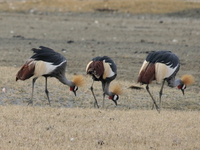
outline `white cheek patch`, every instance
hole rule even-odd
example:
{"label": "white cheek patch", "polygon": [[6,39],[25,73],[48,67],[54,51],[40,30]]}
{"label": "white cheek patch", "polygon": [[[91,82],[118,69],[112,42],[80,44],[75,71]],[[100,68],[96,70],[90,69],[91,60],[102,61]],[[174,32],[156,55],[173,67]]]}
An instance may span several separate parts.
{"label": "white cheek patch", "polygon": [[114,95],[113,98],[113,100],[118,100],[118,95]]}
{"label": "white cheek patch", "polygon": [[182,87],[183,90],[187,88],[186,87],[184,84]]}
{"label": "white cheek patch", "polygon": [[74,91],[77,91],[78,89],[78,87],[76,85],[74,88]]}

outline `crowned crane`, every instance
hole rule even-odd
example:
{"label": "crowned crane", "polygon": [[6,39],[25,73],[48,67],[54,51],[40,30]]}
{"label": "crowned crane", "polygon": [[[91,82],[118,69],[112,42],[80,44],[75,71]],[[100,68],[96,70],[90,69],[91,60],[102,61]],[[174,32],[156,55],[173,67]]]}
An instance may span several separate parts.
{"label": "crowned crane", "polygon": [[116,85],[111,93],[109,90],[110,83],[116,78],[117,74],[117,69],[116,65],[112,59],[107,56],[102,56],[104,57],[96,57],[91,60],[87,65],[86,69],[86,73],[92,76],[93,81],[90,89],[93,95],[95,101],[94,106],[96,105],[98,109],[99,107],[99,106],[96,98],[93,91],[93,87],[94,81],[101,81],[102,85],[103,95],[103,106],[104,108],[104,103],[105,95],[108,95],[111,100],[117,105],[117,100],[119,99],[119,95],[120,95],[122,91],[120,86]]}
{"label": "crowned crane", "polygon": [[[194,83],[194,79],[192,75],[183,75],[181,79],[175,79],[175,77],[178,71],[179,71],[180,65],[179,59],[176,54],[175,54],[170,51],[154,51],[156,52],[151,52],[146,58],[146,60],[144,60],[143,64],[139,72],[139,76],[137,81],[142,84],[146,84],[146,89],[152,99],[154,104],[153,105],[152,110],[155,104],[155,106],[158,112],[160,112],[161,98],[165,81],[167,81],[169,87],[178,87],[182,92],[184,96],[184,91],[187,85],[190,85]],[[157,83],[161,83],[162,82],[161,88],[159,94],[159,108],[158,106],[156,103],[156,102],[149,90],[149,84],[154,80],[156,80]]]}
{"label": "crowned crane", "polygon": [[40,45],[39,49],[33,48],[32,50],[35,54],[28,59],[18,72],[16,76],[16,81],[19,80],[24,80],[28,79],[33,76],[32,83],[32,93],[31,98],[28,104],[33,104],[33,102],[34,84],[38,77],[42,76],[45,77],[45,93],[46,93],[49,104],[50,106],[49,92],[47,88],[47,78],[50,77],[54,77],[56,78],[62,83],[69,86],[71,91],[76,95],[76,91],[78,90],[78,86],[82,86],[84,82],[84,80],[83,76],[78,75],[74,77],[73,81],[68,80],[65,75],[66,68],[67,62],[65,57],[59,53],[47,47],[41,46]]}

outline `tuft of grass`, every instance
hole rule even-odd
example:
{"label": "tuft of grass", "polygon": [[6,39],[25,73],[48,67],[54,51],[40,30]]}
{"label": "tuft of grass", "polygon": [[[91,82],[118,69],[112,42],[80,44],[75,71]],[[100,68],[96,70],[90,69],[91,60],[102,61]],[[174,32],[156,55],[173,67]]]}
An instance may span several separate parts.
{"label": "tuft of grass", "polygon": [[0,3],[0,10],[2,11],[17,12],[37,11],[58,12],[84,12],[105,11],[109,11],[128,12],[136,14],[149,14],[147,13],[155,14],[170,13],[185,10],[191,9],[200,8],[200,3],[198,3],[190,1],[190,2],[182,0],[128,0],[101,0],[103,1],[95,0],[56,0],[58,1],[52,0],[29,0],[27,1],[21,1],[23,2],[16,1],[4,3]]}

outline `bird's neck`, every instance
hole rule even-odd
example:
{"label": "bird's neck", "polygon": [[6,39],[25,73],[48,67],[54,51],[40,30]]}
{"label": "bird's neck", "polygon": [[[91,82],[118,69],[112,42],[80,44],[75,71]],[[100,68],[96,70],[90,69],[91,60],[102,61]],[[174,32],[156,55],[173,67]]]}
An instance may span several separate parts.
{"label": "bird's neck", "polygon": [[172,87],[176,87],[182,84],[182,81],[179,79],[173,79],[169,81],[168,82],[168,86]]}
{"label": "bird's neck", "polygon": [[65,75],[64,75],[60,78],[57,79],[64,84],[70,86],[68,87],[72,87],[76,85],[71,81],[67,79]]}
{"label": "bird's neck", "polygon": [[109,91],[109,88],[110,82],[103,83],[102,81],[102,87],[105,94],[109,96],[113,96],[113,93]]}

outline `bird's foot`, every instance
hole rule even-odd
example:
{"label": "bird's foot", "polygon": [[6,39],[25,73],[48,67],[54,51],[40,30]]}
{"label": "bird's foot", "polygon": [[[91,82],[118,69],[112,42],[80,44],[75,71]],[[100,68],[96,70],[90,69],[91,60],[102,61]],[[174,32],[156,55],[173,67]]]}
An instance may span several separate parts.
{"label": "bird's foot", "polygon": [[157,109],[158,113],[160,113],[160,109],[157,105],[156,107],[156,111]]}
{"label": "bird's foot", "polygon": [[51,103],[49,101],[49,106],[51,106]]}
{"label": "bird's foot", "polygon": [[151,110],[155,109],[154,108],[154,105],[153,103]]}
{"label": "bird's foot", "polygon": [[31,100],[29,101],[27,107],[29,105],[33,105],[33,101]]}
{"label": "bird's foot", "polygon": [[99,108],[99,106],[97,102],[94,102],[94,107],[97,108],[95,107]]}
{"label": "bird's foot", "polygon": [[154,104],[152,106],[152,111],[154,109],[154,105],[155,105],[155,107],[159,114],[160,112],[160,107],[157,106],[159,105]]}

